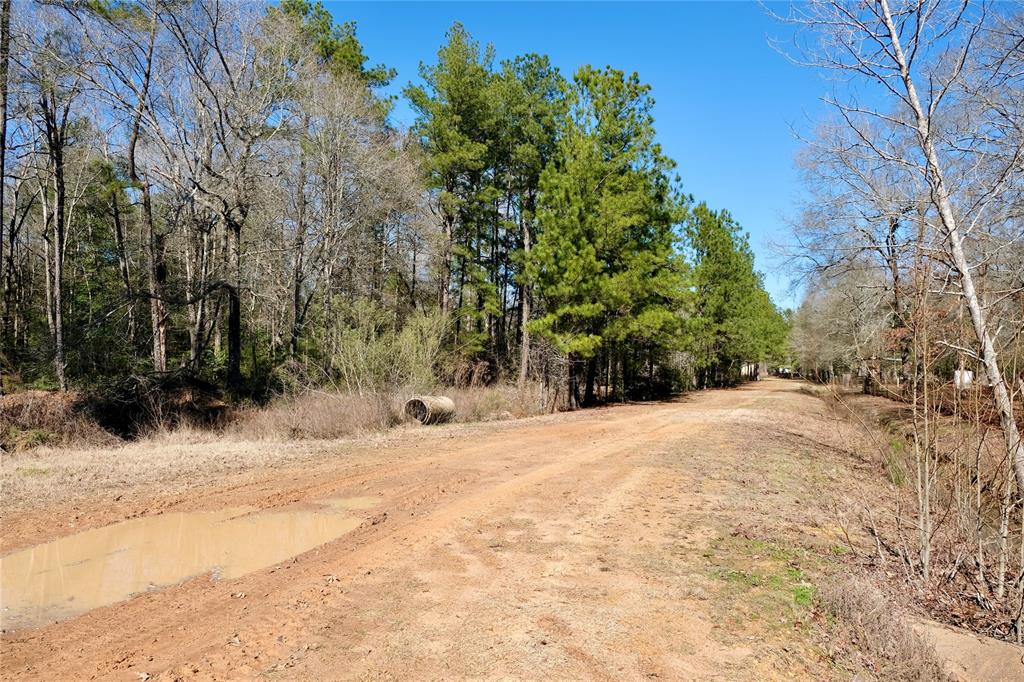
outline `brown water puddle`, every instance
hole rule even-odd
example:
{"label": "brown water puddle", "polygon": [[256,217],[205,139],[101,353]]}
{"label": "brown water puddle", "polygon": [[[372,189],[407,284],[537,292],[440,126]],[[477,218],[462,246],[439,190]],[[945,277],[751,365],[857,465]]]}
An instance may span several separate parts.
{"label": "brown water puddle", "polygon": [[366,508],[377,502],[377,498],[353,498],[325,501],[326,506],[313,510],[279,511],[250,514],[251,509],[237,508],[208,512],[170,513],[135,519],[75,534],[0,558],[0,623],[5,630],[36,626],[72,617],[152,589],[170,586],[212,571],[214,579],[231,579],[264,568],[324,544],[356,528],[362,520],[346,514],[344,510]]}

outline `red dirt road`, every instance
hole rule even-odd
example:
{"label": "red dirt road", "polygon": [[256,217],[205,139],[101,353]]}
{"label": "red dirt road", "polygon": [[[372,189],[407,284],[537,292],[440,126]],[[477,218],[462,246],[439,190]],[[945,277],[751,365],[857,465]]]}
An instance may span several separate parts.
{"label": "red dirt road", "polygon": [[[163,494],[141,488],[114,503],[108,498],[73,504],[77,530],[145,514],[242,506],[269,509],[309,508],[329,498],[374,496],[378,503],[354,512],[364,518],[361,527],[290,561],[231,580],[216,581],[207,575],[40,628],[5,633],[2,638],[2,679],[424,679],[465,678],[714,679],[819,678],[832,676],[792,598],[738,607],[722,565],[764,566],[767,558],[734,543],[738,526],[774,540],[796,534],[811,542],[831,542],[837,532],[816,503],[827,488],[859,475],[854,462],[817,465],[813,435],[828,421],[819,400],[799,392],[797,383],[772,379],[738,389],[699,393],[674,402],[621,406],[512,422],[408,431],[381,447],[349,447],[302,462],[226,477],[185,493]],[[56,522],[71,513],[68,505],[4,514],[3,553],[69,533]],[[274,543],[274,537],[252,537],[253,543]]]}

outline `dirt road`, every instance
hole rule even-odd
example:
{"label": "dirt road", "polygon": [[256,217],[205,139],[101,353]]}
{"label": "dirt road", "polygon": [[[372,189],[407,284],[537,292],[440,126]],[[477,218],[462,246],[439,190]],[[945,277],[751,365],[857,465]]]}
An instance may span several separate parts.
{"label": "dirt road", "polygon": [[[2,634],[3,679],[439,679],[443,678],[752,679],[832,677],[828,660],[815,644],[807,605],[820,555],[842,543],[842,533],[827,509],[828,492],[875,474],[822,442],[831,422],[818,399],[800,392],[798,383],[772,380],[734,389],[690,395],[672,402],[620,406],[513,422],[404,431],[382,444],[348,445],[307,458],[215,479],[179,493],[145,486],[118,494],[4,513],[3,554],[75,532],[142,515],[226,509],[309,511],[337,499],[360,500],[347,511],[359,519],[358,527],[309,552],[238,577],[215,580],[208,574],[48,625]],[[261,547],[281,542],[276,534],[255,532],[247,541]]]}

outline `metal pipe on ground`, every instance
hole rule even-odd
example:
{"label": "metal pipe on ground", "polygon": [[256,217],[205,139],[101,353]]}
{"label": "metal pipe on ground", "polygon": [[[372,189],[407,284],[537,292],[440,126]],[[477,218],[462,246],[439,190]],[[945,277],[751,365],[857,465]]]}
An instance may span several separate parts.
{"label": "metal pipe on ground", "polygon": [[454,401],[450,398],[445,396],[414,396],[405,403],[404,413],[410,418],[414,419],[423,424],[436,424],[450,421],[454,417],[455,407]]}

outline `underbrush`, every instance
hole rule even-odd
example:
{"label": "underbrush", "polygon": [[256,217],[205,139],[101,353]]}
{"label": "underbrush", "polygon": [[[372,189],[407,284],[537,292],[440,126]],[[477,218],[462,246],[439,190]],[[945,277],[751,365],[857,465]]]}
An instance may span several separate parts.
{"label": "underbrush", "polygon": [[[746,624],[756,622],[779,638],[798,632],[808,635],[786,643],[790,656],[824,657],[833,668],[835,679],[924,681],[950,679],[932,644],[917,632],[907,613],[923,613],[919,583],[906,580],[910,569],[890,551],[910,545],[909,529],[898,529],[894,517],[905,525],[910,517],[885,470],[882,454],[889,451],[889,434],[859,410],[854,414],[841,403],[848,398],[823,386],[794,386],[794,393],[822,398],[828,409],[801,409],[799,414],[761,427],[757,462],[737,477],[762,499],[748,508],[740,524],[711,543],[705,555],[710,573],[730,607],[721,615],[724,623]],[[876,546],[874,532],[881,538]]]}
{"label": "underbrush", "polygon": [[852,669],[871,671],[878,680],[900,680],[908,682],[926,682],[954,680],[945,670],[932,645],[912,628],[898,608],[870,580],[863,578],[848,578],[825,583],[819,590],[818,598],[827,615],[829,624],[829,653],[833,660]]}
{"label": "underbrush", "polygon": [[263,407],[255,407],[239,410],[224,431],[225,435],[251,440],[331,439],[364,433],[382,431],[398,423],[400,414],[395,410],[393,397],[382,393],[360,394],[323,391],[312,391],[300,395],[280,398]]}
{"label": "underbrush", "polygon": [[530,383],[523,387],[507,385],[448,389],[443,393],[452,398],[456,407],[455,420],[461,422],[486,421],[497,419],[519,418],[542,414],[548,411],[546,392],[541,383]]}
{"label": "underbrush", "polygon": [[[187,410],[176,407],[183,399],[157,400],[150,396],[144,405],[132,405],[131,429],[122,427],[128,420],[114,417],[118,402],[75,394],[35,391],[0,397],[0,447],[9,452],[28,450],[37,447],[107,447],[131,441],[152,441],[162,443],[208,441],[218,439],[245,440],[328,440],[384,431],[404,421],[404,402],[417,392],[410,388],[404,390],[359,392],[314,389],[279,397],[264,405],[249,405],[227,410],[221,401],[207,401],[216,406],[215,420],[198,411],[192,398]],[[521,387],[502,385],[461,388],[434,388],[427,391],[452,397],[456,407],[453,420],[460,423],[528,417],[550,411],[545,390],[538,382]],[[119,425],[115,430],[108,425],[113,422]]]}
{"label": "underbrush", "polygon": [[885,479],[888,489],[872,495],[851,492],[842,503],[843,522],[853,535],[863,538],[858,555],[861,569],[894,592],[902,592],[932,618],[994,638],[1019,643],[1024,625],[1024,579],[1021,572],[1024,542],[1021,532],[1021,509],[1014,493],[1012,476],[1000,434],[980,420],[947,415],[936,405],[929,410],[878,396],[830,391],[822,395],[837,423],[849,423],[858,432],[844,447]]}
{"label": "underbrush", "polygon": [[[803,547],[775,542],[745,539],[741,534],[716,539],[704,555],[711,565],[710,574],[721,586],[718,596],[731,606],[721,615],[724,622],[737,629],[757,623],[775,639],[786,639],[786,650],[808,657],[824,655],[831,664],[856,680],[869,679],[888,682],[951,682],[955,679],[949,675],[930,641],[916,631],[898,603],[896,595],[883,593],[871,578],[859,575],[855,577],[842,573],[844,563]],[[814,649],[807,648],[799,635],[813,633]]]}
{"label": "underbrush", "polygon": [[101,427],[97,422],[86,397],[81,394],[33,390],[0,396],[0,449],[10,452],[27,450],[41,446],[55,446],[89,445],[102,446],[115,444],[119,439]]}
{"label": "underbrush", "polygon": [[[328,439],[384,431],[404,421],[404,402],[415,392],[406,390],[393,392],[380,391],[364,394],[330,391],[310,391],[299,395],[280,398],[263,407],[254,407],[238,410],[231,422],[224,430],[225,435],[253,440]],[[523,388],[502,385],[482,387],[436,389],[429,391],[450,397],[455,404],[454,422],[472,422],[519,418],[540,414],[545,411],[544,392],[539,384],[530,384]]]}

